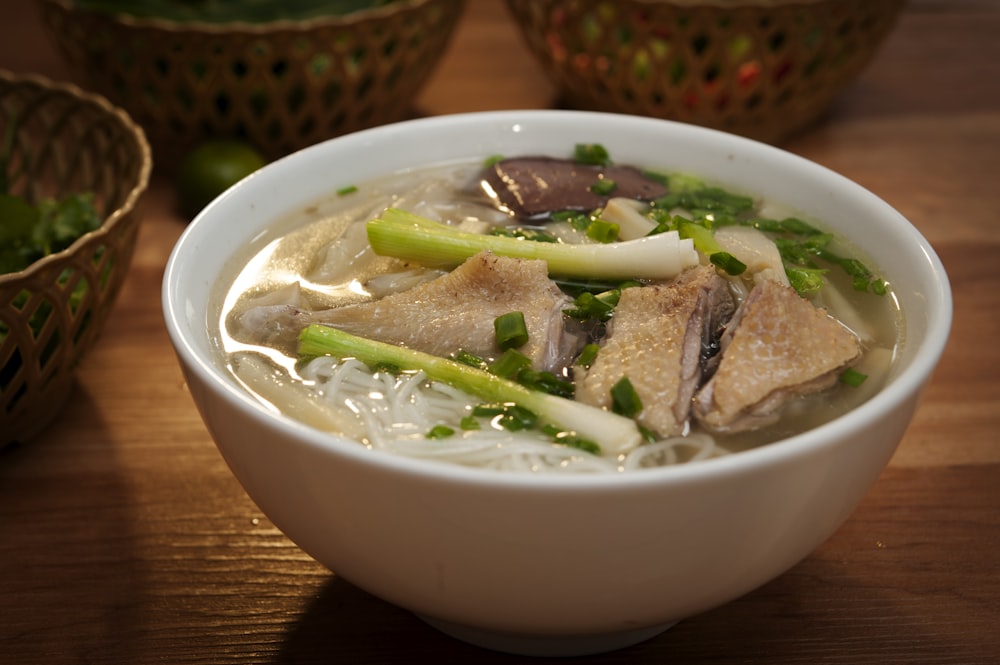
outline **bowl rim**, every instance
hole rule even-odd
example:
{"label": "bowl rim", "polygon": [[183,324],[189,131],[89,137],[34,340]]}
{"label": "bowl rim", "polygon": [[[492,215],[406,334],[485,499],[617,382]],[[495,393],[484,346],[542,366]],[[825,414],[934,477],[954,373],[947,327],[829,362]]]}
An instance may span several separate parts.
{"label": "bowl rim", "polygon": [[[546,491],[611,491],[642,488],[663,483],[692,483],[715,477],[741,474],[820,451],[873,425],[888,412],[919,396],[943,353],[951,328],[953,301],[948,276],[941,261],[927,239],[903,215],[866,188],[827,167],[780,148],[734,134],[663,119],[590,111],[536,109],[470,112],[413,119],[364,130],[325,141],[277,160],[225,192],[201,211],[181,234],[169,257],[162,281],[162,307],[169,335],[182,364],[216,393],[262,427],[279,428],[297,444],[390,472],[420,476],[429,480],[473,486],[500,486]],[[424,130],[439,130],[500,124],[515,125],[527,122],[560,122],[571,118],[579,122],[634,123],[638,126],[672,125],[674,131],[690,132],[700,139],[726,142],[735,149],[742,146],[763,153],[767,160],[782,160],[810,173],[810,178],[823,178],[852,190],[858,198],[882,208],[887,218],[900,228],[929,266],[933,290],[920,295],[929,303],[925,337],[906,367],[892,378],[891,383],[847,414],[797,435],[727,456],[704,461],[609,474],[506,473],[372,451],[350,439],[318,430],[270,410],[223,376],[221,371],[191,343],[182,315],[182,303],[176,286],[184,254],[219,208],[252,183],[282,172],[296,162],[352,142],[364,143],[381,135]]]}
{"label": "bowl rim", "polygon": [[300,19],[282,19],[260,22],[238,21],[214,22],[197,20],[188,21],[151,17],[140,17],[120,12],[109,12],[77,6],[70,0],[40,0],[71,14],[84,13],[99,16],[123,28],[155,31],[178,34],[186,33],[217,36],[230,35],[265,36],[278,32],[300,33],[323,28],[338,28],[355,26],[370,20],[382,20],[396,14],[411,11],[418,11],[427,5],[453,2],[461,5],[466,0],[398,0],[382,5],[360,9],[341,14]]}
{"label": "bowl rim", "polygon": [[152,152],[144,131],[126,111],[114,105],[102,95],[84,90],[76,85],[68,82],[58,82],[37,74],[17,74],[0,68],[0,81],[11,86],[30,86],[42,91],[67,95],[97,108],[112,117],[123,126],[128,134],[134,138],[140,155],[139,168],[133,185],[120,205],[104,217],[99,227],[80,236],[67,248],[44,256],[20,271],[0,274],[0,287],[27,279],[47,269],[50,265],[62,262],[67,257],[77,252],[78,248],[95,238],[109,236],[137,206],[139,199],[149,186],[153,165]]}

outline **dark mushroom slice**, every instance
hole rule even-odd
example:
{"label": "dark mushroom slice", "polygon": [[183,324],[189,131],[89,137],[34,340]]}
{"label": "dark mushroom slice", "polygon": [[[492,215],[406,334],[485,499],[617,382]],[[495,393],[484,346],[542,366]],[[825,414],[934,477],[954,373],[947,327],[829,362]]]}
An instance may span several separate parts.
{"label": "dark mushroom slice", "polygon": [[630,166],[601,166],[580,164],[571,160],[546,157],[521,157],[497,161],[484,171],[480,185],[498,207],[520,217],[533,218],[564,210],[588,211],[603,207],[611,197],[622,197],[645,201],[650,201],[668,193],[663,183],[648,177],[640,169]]}

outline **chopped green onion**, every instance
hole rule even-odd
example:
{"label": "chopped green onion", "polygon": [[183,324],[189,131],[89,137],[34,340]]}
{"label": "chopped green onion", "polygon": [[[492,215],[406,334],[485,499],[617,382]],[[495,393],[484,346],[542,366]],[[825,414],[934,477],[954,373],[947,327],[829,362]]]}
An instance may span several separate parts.
{"label": "chopped green onion", "polygon": [[503,350],[519,348],[528,342],[529,336],[523,313],[518,310],[501,315],[494,320],[494,326],[498,347]]}
{"label": "chopped green onion", "polygon": [[488,369],[488,363],[481,357],[465,350],[460,350],[454,354],[455,360],[469,366],[484,370]]}
{"label": "chopped green onion", "polygon": [[336,190],[337,196],[345,196],[354,193],[358,191],[358,187],[354,185],[349,185]]}
{"label": "chopped green onion", "polygon": [[503,353],[487,368],[489,372],[500,377],[511,380],[516,380],[516,378],[521,371],[531,366],[531,360],[526,355],[515,349],[508,349]]}
{"label": "chopped green onion", "polygon": [[868,377],[867,375],[853,368],[847,368],[840,376],[840,381],[845,384],[855,388],[860,387]]}
{"label": "chopped green onion", "polygon": [[554,243],[559,242],[558,238],[554,235],[545,231],[537,229],[514,228],[504,227],[496,227],[490,231],[490,235],[504,237],[515,238],[539,242],[547,242]]}
{"label": "chopped green onion", "polygon": [[620,225],[599,219],[595,219],[589,224],[586,230],[587,237],[599,243],[610,243],[618,240]]}
{"label": "chopped green onion", "polygon": [[623,377],[610,389],[612,400],[612,411],[621,415],[628,417],[635,417],[642,409],[642,402],[637,392],[628,377]]}
{"label": "chopped green onion", "polygon": [[609,195],[617,189],[617,184],[614,180],[602,177],[591,185],[589,188],[591,192],[602,196]]}
{"label": "chopped green onion", "polygon": [[504,413],[507,406],[501,403],[482,403],[474,406],[472,410],[473,416],[485,418],[492,418]]}
{"label": "chopped green onion", "polygon": [[555,443],[563,445],[596,455],[600,455],[600,446],[596,443],[588,439],[579,436],[572,432],[562,432],[552,437]]}
{"label": "chopped green onion", "polygon": [[801,295],[818,292],[824,286],[823,275],[828,271],[824,269],[796,267],[785,265],[785,271],[791,285],[795,291]]}
{"label": "chopped green onion", "polygon": [[591,343],[584,346],[581,352],[577,358],[574,364],[587,368],[593,365],[597,357],[600,347],[597,343]]}
{"label": "chopped green onion", "polygon": [[530,389],[562,397],[572,398],[575,391],[575,385],[570,381],[561,379],[551,372],[531,369],[531,359],[516,349],[507,349],[491,364],[486,369],[493,374],[502,378],[516,382]]}
{"label": "chopped green onion", "polygon": [[575,145],[573,159],[577,164],[604,166],[610,165],[611,161],[609,153],[603,145],[596,143],[581,143]]}
{"label": "chopped green onion", "polygon": [[588,291],[581,292],[574,300],[574,307],[562,311],[566,315],[579,320],[585,320],[592,319],[600,321],[608,320],[619,300],[621,293],[620,289],[613,289],[599,294],[595,294]]}
{"label": "chopped green onion", "polygon": [[577,211],[568,210],[553,212],[548,218],[554,222],[566,222],[573,228],[578,231],[585,231],[592,221],[590,215]]}
{"label": "chopped green onion", "polygon": [[826,235],[811,225],[797,218],[791,217],[780,220],[768,219],[764,218],[751,221],[751,225],[763,231],[775,233],[782,233],[805,236]]}
{"label": "chopped green onion", "polygon": [[538,421],[538,416],[533,412],[517,404],[507,406],[507,407],[497,420],[497,424],[505,430],[515,432],[534,428]]}
{"label": "chopped green onion", "polygon": [[730,275],[736,276],[741,274],[747,270],[747,266],[729,253],[724,251],[718,251],[709,255],[709,261],[716,266]]}
{"label": "chopped green onion", "polygon": [[462,430],[468,431],[472,431],[482,429],[478,419],[472,415],[468,415],[463,417],[460,421],[460,426]]}
{"label": "chopped green onion", "polygon": [[516,375],[515,380],[526,387],[553,395],[573,399],[575,392],[575,384],[571,381],[560,378],[550,371],[541,371],[525,368]]}
{"label": "chopped green onion", "polygon": [[493,166],[504,159],[504,156],[501,154],[495,154],[486,158],[483,163],[483,167],[486,168]]}
{"label": "chopped green onion", "polygon": [[654,235],[671,231],[677,231],[680,224],[689,221],[685,217],[673,214],[670,210],[651,208],[648,213],[649,218],[657,225],[647,235]]}
{"label": "chopped green onion", "polygon": [[[751,197],[733,193],[721,188],[706,186],[698,187],[694,184],[691,189],[671,189],[670,193],[653,201],[654,207],[669,210],[679,208],[687,210],[696,218],[702,218],[712,214],[715,218],[731,222],[753,210],[754,202]],[[673,185],[673,177],[670,184]]]}
{"label": "chopped green onion", "polygon": [[474,406],[472,412],[474,416],[492,419],[500,427],[508,431],[520,431],[533,428],[537,424],[538,416],[528,409],[513,403],[488,403]]}
{"label": "chopped green onion", "polygon": [[[784,230],[802,227],[803,238],[778,237],[774,241],[786,266],[786,271],[793,286],[800,293],[807,293],[811,291],[801,289],[797,286],[792,274],[792,270],[816,270],[820,269],[812,259],[818,258],[830,264],[840,267],[852,280],[853,289],[860,291],[870,291],[877,295],[885,295],[889,289],[884,279],[877,276],[860,260],[849,257],[844,257],[827,248],[833,237],[830,233],[823,233],[794,218],[789,218],[777,223]],[[815,291],[822,287],[822,283],[816,279],[805,279],[799,276],[809,290]],[[756,220],[755,225],[759,228],[769,230],[778,229],[774,224],[768,224],[768,220]]]}
{"label": "chopped green onion", "polygon": [[739,275],[746,271],[747,266],[729,253],[724,251],[715,238],[711,230],[702,225],[691,222],[681,222],[678,229],[681,237],[692,239],[695,247],[709,258],[710,262],[731,275]]}
{"label": "chopped green onion", "polygon": [[430,439],[441,439],[453,436],[456,432],[451,428],[444,425],[436,425],[425,435]]}

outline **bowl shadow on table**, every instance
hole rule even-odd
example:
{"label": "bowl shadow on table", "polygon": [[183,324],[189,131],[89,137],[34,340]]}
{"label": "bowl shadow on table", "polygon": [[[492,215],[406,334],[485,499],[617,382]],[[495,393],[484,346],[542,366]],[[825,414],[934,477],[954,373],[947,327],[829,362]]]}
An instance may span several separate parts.
{"label": "bowl shadow on table", "polygon": [[[882,652],[906,655],[910,663],[943,663],[955,655],[955,645],[922,640],[917,650],[899,642],[898,626],[914,623],[888,594],[866,581],[844,573],[843,566],[834,561],[812,558],[756,591],[720,607],[682,621],[657,637],[625,649],[584,657],[589,664],[600,665],[659,662],[668,657],[672,662],[736,662],[803,663],[804,654],[811,652],[818,658],[832,658],[829,662],[865,662],[865,655]],[[281,665],[327,663],[332,653],[356,662],[396,662],[406,654],[433,653],[437,665],[464,665],[468,663],[575,662],[579,659],[537,658],[493,652],[458,641],[437,631],[409,612],[379,599],[334,575],[288,631],[274,663]],[[873,615],[890,617],[884,630],[872,630],[866,618]],[[854,588],[852,594],[827,594],[825,588],[833,583]],[[864,615],[855,619],[858,606],[866,607]],[[862,645],[857,635],[870,635]]]}
{"label": "bowl shadow on table", "polygon": [[[135,637],[140,633],[145,619],[140,609],[146,583],[136,550],[134,500],[117,454],[116,442],[109,439],[103,421],[78,432],[71,423],[82,421],[73,412],[99,412],[85,388],[75,379],[70,399],[62,414],[41,434],[26,444],[14,443],[0,449],[0,504],[5,507],[0,523],[3,535],[0,547],[0,616],[5,617],[1,650],[12,663],[84,661],[98,653],[110,662],[133,662],[138,655]],[[40,616],[48,617],[44,625],[19,621],[30,622]]]}

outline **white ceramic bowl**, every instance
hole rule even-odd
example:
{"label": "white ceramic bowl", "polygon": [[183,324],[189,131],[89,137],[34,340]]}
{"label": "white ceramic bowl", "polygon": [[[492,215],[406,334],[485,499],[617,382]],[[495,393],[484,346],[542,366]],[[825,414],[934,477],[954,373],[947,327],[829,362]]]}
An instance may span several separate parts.
{"label": "white ceramic bowl", "polygon": [[[508,111],[422,119],[363,131],[308,148],[267,166],[215,200],[188,227],[173,251],[163,281],[163,303],[167,326],[196,405],[232,471],[265,514],[301,548],[354,585],[413,612],[460,639],[503,651],[548,655],[593,653],[628,645],[651,636],[682,619],[737,598],[788,570],[831,535],[852,511],[892,456],[945,345],[951,322],[951,297],[946,275],[932,248],[907,220],[875,195],[829,170],[779,149],[716,131],[647,118],[564,111]],[[382,454],[274,414],[241,390],[220,364],[214,333],[220,310],[211,292],[231,255],[284,215],[347,185],[397,170],[451,159],[534,153],[564,154],[579,142],[602,142],[617,162],[646,164],[698,173],[794,206],[863,246],[894,284],[905,315],[905,344],[890,382],[877,396],[844,417],[794,438],[713,461],[610,476],[507,475]]]}

